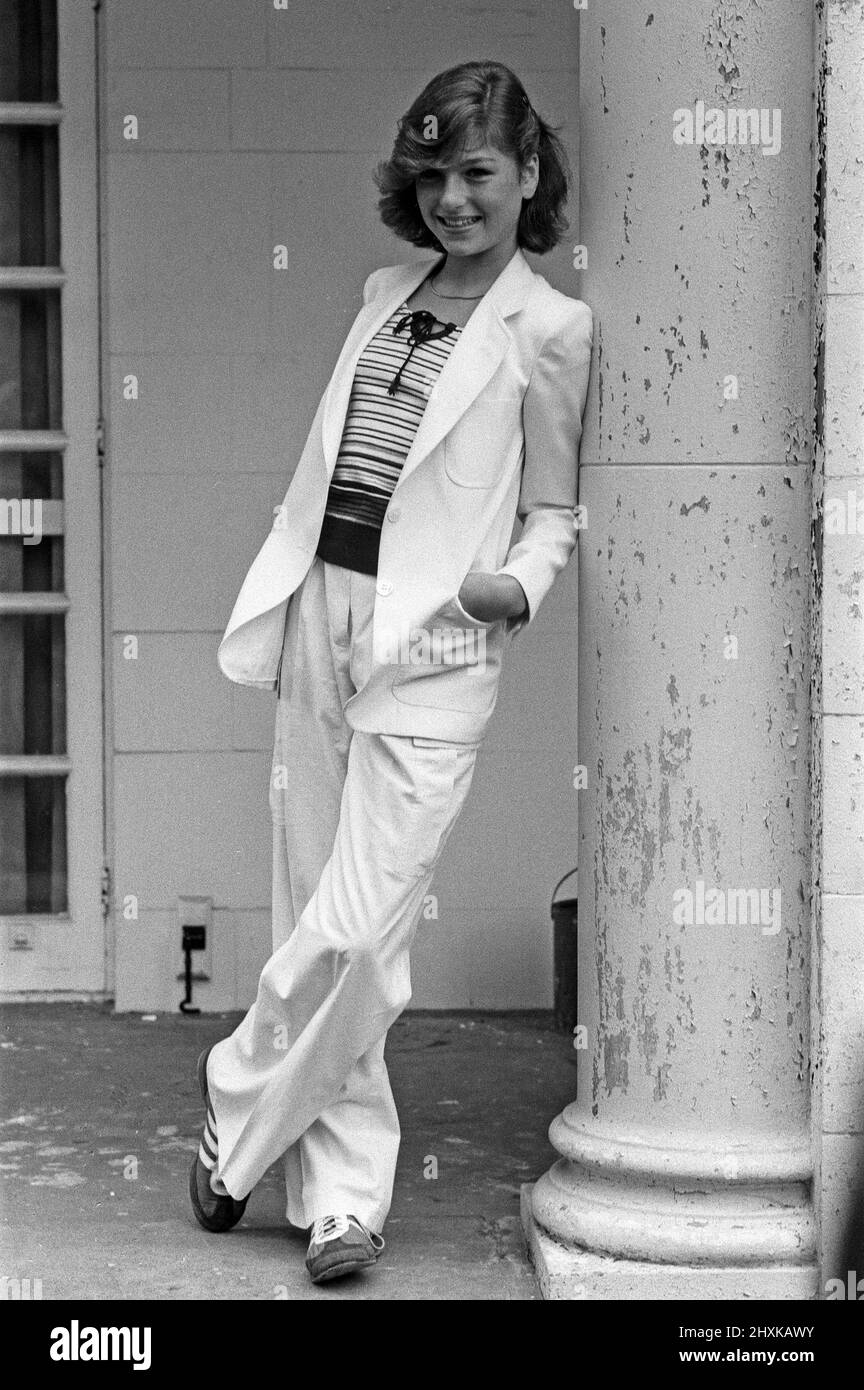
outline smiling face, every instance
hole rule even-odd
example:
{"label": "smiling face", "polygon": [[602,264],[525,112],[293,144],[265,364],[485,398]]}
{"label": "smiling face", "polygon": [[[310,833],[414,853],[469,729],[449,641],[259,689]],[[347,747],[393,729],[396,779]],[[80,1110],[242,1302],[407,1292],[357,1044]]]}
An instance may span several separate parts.
{"label": "smiling face", "polygon": [[533,196],[538,183],[538,159],[535,154],[521,171],[516,159],[485,143],[473,147],[450,160],[439,163],[433,162],[416,177],[415,184],[417,203],[424,222],[450,257],[472,256],[497,249],[515,251],[517,244],[517,230],[523,199]]}

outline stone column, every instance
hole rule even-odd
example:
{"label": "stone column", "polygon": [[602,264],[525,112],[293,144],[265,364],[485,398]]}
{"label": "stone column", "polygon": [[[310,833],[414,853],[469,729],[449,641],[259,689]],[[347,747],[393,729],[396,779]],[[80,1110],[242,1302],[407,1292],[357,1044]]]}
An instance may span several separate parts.
{"label": "stone column", "polygon": [[814,1036],[821,1043],[814,1095],[815,1206],[819,1226],[822,1292],[825,1299],[864,1298],[864,1020],[861,1013],[864,973],[864,533],[864,166],[859,155],[864,141],[864,7],[832,0],[819,8],[817,29],[821,58],[817,96],[819,148],[817,294],[814,322],[814,354],[824,395],[814,443],[812,606],[813,849],[814,917]]}
{"label": "stone column", "polygon": [[[580,1017],[588,1044],[578,1053],[577,1096],[549,1129],[560,1158],[523,1199],[523,1216],[542,1287],[547,1298],[804,1298],[816,1288],[809,1123],[808,1032],[809,909],[807,596],[812,401],[811,336],[812,5],[809,0],[747,0],[736,6],[606,0],[581,16],[581,236],[590,257],[578,291],[595,310],[595,364],[583,446],[580,495],[588,520],[579,542],[579,761],[588,771],[580,802]],[[734,143],[729,112],[753,108],[761,113],[759,144]],[[693,114],[693,143],[676,143],[684,108]]]}

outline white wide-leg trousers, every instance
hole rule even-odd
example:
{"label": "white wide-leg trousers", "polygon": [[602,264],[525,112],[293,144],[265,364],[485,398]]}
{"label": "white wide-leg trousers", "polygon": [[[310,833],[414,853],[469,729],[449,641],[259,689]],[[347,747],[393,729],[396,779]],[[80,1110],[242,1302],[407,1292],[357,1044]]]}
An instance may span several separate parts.
{"label": "white wide-leg trousers", "polygon": [[387,1031],[411,998],[409,951],[436,863],[467,796],[476,761],[477,745],[355,731],[343,719],[344,703],[369,677],[376,579],[316,560],[288,607],[270,795],[274,834],[273,952],[260,977],[256,1001],[233,1034],[213,1048],[207,1073],[218,1133],[218,1176],[235,1199],[247,1194],[271,1164],[283,1156],[289,1221],[304,1228],[328,1213],[351,1212],[373,1230],[381,1230],[391,1203],[400,1131],[383,1055]]}

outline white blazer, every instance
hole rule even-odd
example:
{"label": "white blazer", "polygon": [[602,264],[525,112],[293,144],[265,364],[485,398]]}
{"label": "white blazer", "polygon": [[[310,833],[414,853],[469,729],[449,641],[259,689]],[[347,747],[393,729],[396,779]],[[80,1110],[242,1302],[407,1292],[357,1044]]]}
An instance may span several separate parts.
{"label": "white blazer", "polygon": [[[344,717],[354,729],[479,743],[494,707],[503,650],[533,616],[575,547],[579,444],[590,369],[593,322],[590,307],[553,289],[518,250],[471,314],[436,381],[387,508],[381,535],[373,628],[373,665],[367,685],[348,700]],[[275,522],[245,578],[219,649],[220,668],[233,682],[275,689],[288,603],[313,562],[359,355],[374,334],[429,273],[434,262],[427,260],[378,269],[366,280],[363,305],[347,337]],[[459,603],[458,590],[471,569],[515,576],[525,592],[529,611],[520,618],[487,623],[474,618]],[[429,660],[429,652],[447,649],[446,657]],[[524,526],[512,544],[517,514]]]}

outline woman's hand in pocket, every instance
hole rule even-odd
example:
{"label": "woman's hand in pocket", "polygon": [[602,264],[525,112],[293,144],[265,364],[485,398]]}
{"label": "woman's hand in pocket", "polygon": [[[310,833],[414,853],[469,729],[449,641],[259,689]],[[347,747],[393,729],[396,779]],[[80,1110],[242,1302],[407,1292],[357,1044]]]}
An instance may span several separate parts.
{"label": "woman's hand in pocket", "polygon": [[522,615],[527,607],[527,601],[520,582],[510,575],[499,575],[473,570],[465,577],[458,594],[459,602],[469,615],[480,622],[492,622]]}

